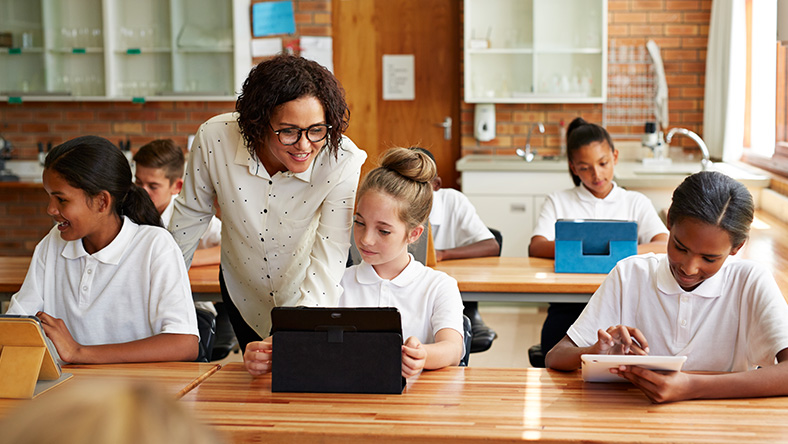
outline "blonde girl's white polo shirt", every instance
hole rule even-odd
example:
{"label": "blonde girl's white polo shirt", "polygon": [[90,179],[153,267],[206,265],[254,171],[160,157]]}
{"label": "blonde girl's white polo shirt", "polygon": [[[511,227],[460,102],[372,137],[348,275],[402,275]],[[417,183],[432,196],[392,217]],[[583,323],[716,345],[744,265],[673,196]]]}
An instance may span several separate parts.
{"label": "blonde girl's white polo shirt", "polygon": [[418,262],[409,254],[410,262],[402,272],[393,279],[389,280],[380,278],[372,266],[365,262],[347,269],[341,282],[343,293],[339,300],[339,307],[395,307],[399,309],[402,321],[403,340],[415,335],[423,344],[435,343],[435,333],[445,328],[450,328],[463,335],[463,304],[456,280],[445,273],[431,269]]}
{"label": "blonde girl's white polo shirt", "polygon": [[183,252],[183,257],[189,264],[198,243],[216,211],[213,205],[215,197],[222,211],[221,266],[228,294],[248,325],[263,337],[269,336],[271,327],[270,310],[277,306],[335,306],[342,291],[339,283],[345,270],[350,244],[352,217],[361,168],[367,155],[344,136],[336,158],[325,149],[321,150],[306,171],[301,173],[277,172],[271,177],[257,157],[250,155],[239,130],[236,113],[227,113],[214,117],[202,125],[196,135],[188,163],[181,192],[176,199],[169,229]]}
{"label": "blonde girl's white polo shirt", "polygon": [[34,315],[40,310],[64,321],[75,340],[82,345],[93,345],[128,342],[164,333],[199,335],[188,275],[179,249],[168,232],[162,228],[145,225],[140,226],[124,216],[121,231],[109,245],[92,255],[85,252],[81,240],[64,242],[55,226],[36,247],[29,269],[21,289],[12,298],[8,314]]}
{"label": "blonde girl's white polo shirt", "polygon": [[639,328],[647,339],[651,355],[688,356],[684,370],[713,371],[743,371],[759,366],[773,365],[778,352],[788,347],[788,306],[771,274],[755,262],[729,257],[717,273],[690,292],[684,291],[677,283],[670,272],[667,254],[649,254],[630,257],[619,262],[587,304],[586,308],[566,334],[580,347],[593,345],[597,340],[597,330],[620,324]]}
{"label": "blonde girl's white polo shirt", "polygon": [[636,221],[638,228],[638,244],[649,243],[654,236],[669,232],[660,219],[651,201],[644,195],[638,192],[625,190],[617,186],[614,181],[612,191],[603,199],[597,198],[582,184],[573,188],[552,193],[546,198],[532,236],[542,236],[551,241],[555,240],[555,222],[559,219],[603,219]]}

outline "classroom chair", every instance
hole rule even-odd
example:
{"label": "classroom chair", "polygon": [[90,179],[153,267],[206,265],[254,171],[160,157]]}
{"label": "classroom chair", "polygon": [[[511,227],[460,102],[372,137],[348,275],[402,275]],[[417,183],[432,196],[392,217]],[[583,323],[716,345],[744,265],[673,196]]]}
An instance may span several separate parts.
{"label": "classroom chair", "polygon": [[472,328],[470,319],[467,316],[463,315],[464,338],[464,348],[465,352],[458,366],[464,367],[468,367],[469,357],[471,352],[472,332]]}
{"label": "classroom chair", "polygon": [[528,349],[528,353],[529,361],[531,366],[537,368],[545,368],[545,359],[544,354],[542,351],[541,344],[535,344]]}
{"label": "classroom chair", "polygon": [[210,362],[215,338],[216,323],[215,316],[210,311],[199,308],[195,308],[197,316],[198,331],[200,335],[199,352],[196,362]]}
{"label": "classroom chair", "polygon": [[[465,305],[464,314],[472,320],[473,332],[473,337],[470,350],[472,354],[489,350],[495,338],[497,338],[497,333],[491,328],[486,325],[482,319],[478,309],[478,301],[468,301],[463,304]],[[502,235],[500,231],[496,229],[487,227],[493,235],[499,246],[498,256],[500,256],[502,249]]]}
{"label": "classroom chair", "polygon": [[216,317],[215,336],[215,340],[213,344],[210,360],[213,361],[221,360],[227,357],[231,352],[239,350],[238,346],[238,342],[225,308],[224,303],[219,302],[215,304],[217,313]]}

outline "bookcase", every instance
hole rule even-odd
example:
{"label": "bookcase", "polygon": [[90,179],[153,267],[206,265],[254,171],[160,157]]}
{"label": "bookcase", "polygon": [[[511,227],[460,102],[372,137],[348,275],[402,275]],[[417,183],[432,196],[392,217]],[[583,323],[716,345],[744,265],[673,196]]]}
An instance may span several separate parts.
{"label": "bookcase", "polygon": [[0,0],[0,34],[12,35],[11,47],[0,47],[0,100],[11,102],[35,101],[134,101],[212,100],[219,101],[234,100],[252,65],[250,50],[250,0]]}
{"label": "bookcase", "polygon": [[464,0],[464,98],[466,103],[602,103],[606,100],[607,76],[607,0]]}

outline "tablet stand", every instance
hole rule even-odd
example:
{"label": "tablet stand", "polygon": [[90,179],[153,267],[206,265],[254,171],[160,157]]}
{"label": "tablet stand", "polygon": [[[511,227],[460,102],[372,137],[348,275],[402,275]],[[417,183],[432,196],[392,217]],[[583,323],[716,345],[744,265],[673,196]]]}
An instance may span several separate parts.
{"label": "tablet stand", "polygon": [[34,394],[41,369],[46,347],[24,346],[4,346],[0,355],[0,398],[32,398]]}

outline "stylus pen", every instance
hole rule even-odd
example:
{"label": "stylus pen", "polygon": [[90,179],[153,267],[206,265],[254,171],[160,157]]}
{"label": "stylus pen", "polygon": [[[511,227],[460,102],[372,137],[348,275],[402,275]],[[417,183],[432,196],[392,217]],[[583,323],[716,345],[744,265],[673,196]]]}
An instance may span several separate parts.
{"label": "stylus pen", "polygon": [[221,364],[217,364],[209,370],[195,379],[191,382],[179,392],[176,396],[176,400],[181,398],[192,390],[196,387],[206,379],[212,375],[221,368]]}

